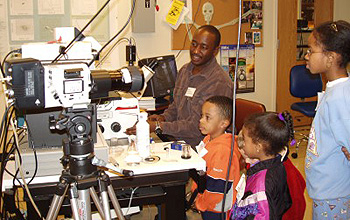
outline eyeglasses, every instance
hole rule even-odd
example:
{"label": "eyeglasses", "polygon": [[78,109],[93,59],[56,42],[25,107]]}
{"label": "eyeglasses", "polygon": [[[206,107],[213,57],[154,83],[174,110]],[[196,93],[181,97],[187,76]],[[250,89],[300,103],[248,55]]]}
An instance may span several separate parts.
{"label": "eyeglasses", "polygon": [[318,52],[314,52],[310,49],[309,48],[306,52],[306,55],[310,56],[315,53],[322,53],[325,51]]}

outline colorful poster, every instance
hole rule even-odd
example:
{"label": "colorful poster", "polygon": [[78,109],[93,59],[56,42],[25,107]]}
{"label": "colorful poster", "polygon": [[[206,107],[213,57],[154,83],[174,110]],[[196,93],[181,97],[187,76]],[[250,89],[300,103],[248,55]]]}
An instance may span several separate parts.
{"label": "colorful poster", "polygon": [[[255,91],[255,45],[240,45],[240,50],[239,55],[238,62],[236,61],[236,57],[237,45],[220,45],[220,63],[224,70],[228,72],[228,73],[233,81],[235,76],[237,76],[237,93],[246,93]],[[238,64],[236,69],[236,62]]]}

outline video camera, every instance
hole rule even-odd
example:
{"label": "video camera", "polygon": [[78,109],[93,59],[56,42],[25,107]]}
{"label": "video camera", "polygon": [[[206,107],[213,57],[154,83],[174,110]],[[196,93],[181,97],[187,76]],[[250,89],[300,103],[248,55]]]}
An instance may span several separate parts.
{"label": "video camera", "polygon": [[157,65],[155,61],[148,66],[144,66],[140,69],[134,66],[129,66],[116,70],[90,70],[85,62],[76,62],[42,63],[38,60],[29,58],[17,59],[7,61],[6,66],[6,75],[12,77],[10,87],[13,92],[13,97],[15,100],[15,106],[20,110],[24,111],[57,107],[70,108],[85,108],[90,103],[92,99],[108,97],[108,91],[113,91],[136,92],[142,90],[154,73],[152,69]]}

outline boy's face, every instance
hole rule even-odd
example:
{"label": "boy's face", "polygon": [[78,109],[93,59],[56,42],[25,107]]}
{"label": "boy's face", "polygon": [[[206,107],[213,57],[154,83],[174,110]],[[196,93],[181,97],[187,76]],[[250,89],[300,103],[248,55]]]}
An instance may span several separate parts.
{"label": "boy's face", "polygon": [[224,120],[221,115],[220,112],[219,108],[214,104],[209,102],[205,102],[202,107],[202,115],[200,121],[199,128],[203,135],[210,135],[212,139],[217,137],[221,135],[226,129],[228,125],[227,123],[229,123],[228,120]]}

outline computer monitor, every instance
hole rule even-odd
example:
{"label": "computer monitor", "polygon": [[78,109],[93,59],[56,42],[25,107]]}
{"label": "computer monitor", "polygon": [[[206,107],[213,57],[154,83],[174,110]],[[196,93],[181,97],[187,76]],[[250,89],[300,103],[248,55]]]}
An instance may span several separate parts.
{"label": "computer monitor", "polygon": [[169,55],[165,56],[161,56],[149,58],[142,59],[138,61],[139,67],[146,65],[155,59],[157,60],[157,64],[154,70],[155,72],[154,76],[150,80],[147,84],[147,87],[143,95],[145,97],[152,97],[157,99],[162,98],[168,95],[172,95],[175,85],[176,77],[177,73],[177,69],[174,55]]}

